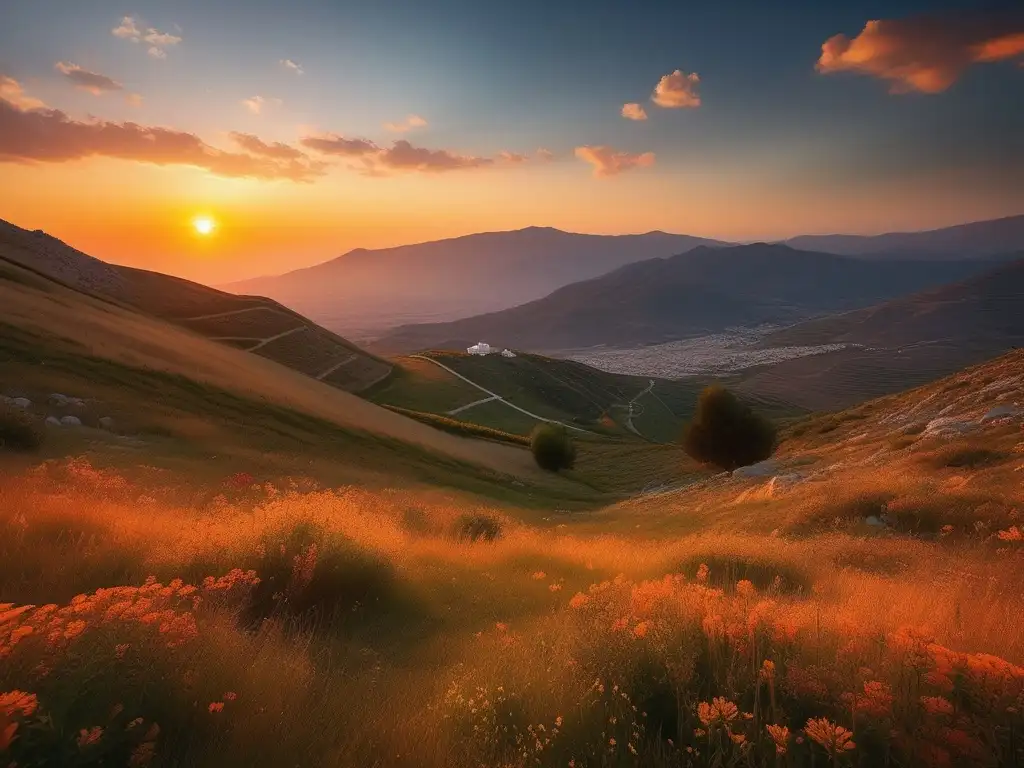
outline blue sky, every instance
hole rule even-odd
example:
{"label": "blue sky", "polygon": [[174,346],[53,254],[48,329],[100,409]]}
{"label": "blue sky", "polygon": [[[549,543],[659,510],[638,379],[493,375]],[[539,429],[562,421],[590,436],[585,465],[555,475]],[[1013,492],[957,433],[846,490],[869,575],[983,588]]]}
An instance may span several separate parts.
{"label": "blue sky", "polygon": [[[885,78],[860,71],[816,72],[823,43],[836,34],[855,39],[869,21],[992,16],[1020,7],[1020,3],[899,2],[629,2],[420,0],[248,2],[94,0],[90,3],[37,1],[6,5],[0,36],[0,75],[15,79],[27,94],[74,117],[133,122],[193,133],[215,148],[229,147],[231,130],[293,145],[304,136],[332,133],[385,145],[399,137],[423,147],[489,158],[502,151],[529,154],[544,146],[558,154],[557,170],[538,168],[534,177],[540,186],[575,173],[581,183],[594,181],[573,148],[598,144],[632,156],[653,152],[657,161],[597,182],[599,191],[580,188],[577,205],[608,204],[619,229],[702,230],[683,203],[660,219],[643,213],[627,218],[621,207],[626,188],[641,199],[714,197],[720,211],[735,196],[742,225],[732,234],[723,213],[699,233],[720,236],[781,236],[801,231],[913,228],[1024,211],[1024,72],[1019,55],[964,67],[942,92],[893,94]],[[699,75],[700,108],[662,109],[649,101],[658,79],[678,69]],[[72,87],[54,67],[61,60],[109,77],[143,98],[139,107],[114,94],[97,95]],[[165,59],[146,56],[147,45],[110,34],[124,16],[182,40],[164,47]],[[845,221],[834,209],[819,220],[795,215],[798,207],[853,195],[864,210]],[[792,191],[791,210],[777,227],[755,215],[757,199]],[[868,210],[873,193],[879,199],[936,194],[935,208],[911,207],[903,219],[887,204]],[[429,125],[396,136],[381,125],[419,114]],[[492,190],[483,194],[490,204],[529,212],[529,202]],[[580,217],[564,194],[565,214],[535,223],[570,226]],[[618,112],[627,101],[645,104],[648,120],[625,120]],[[454,181],[437,183],[436,190],[450,189],[453,203],[467,198]],[[265,100],[258,115],[241,103],[257,95]],[[303,75],[281,66],[284,58],[300,63]],[[333,176],[316,183],[330,189]]]}

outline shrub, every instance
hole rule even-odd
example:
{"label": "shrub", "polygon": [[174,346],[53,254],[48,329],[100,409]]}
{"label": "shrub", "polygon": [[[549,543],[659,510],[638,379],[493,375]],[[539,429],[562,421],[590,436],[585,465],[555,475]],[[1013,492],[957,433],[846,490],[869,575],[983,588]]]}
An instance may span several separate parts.
{"label": "shrub", "polygon": [[455,527],[455,533],[458,538],[473,541],[481,539],[485,541],[493,541],[500,536],[501,528],[500,522],[492,516],[479,514],[472,515],[467,514],[461,516],[457,521]]}
{"label": "shrub", "polygon": [[0,402],[0,449],[23,451],[30,451],[38,449],[43,443],[43,430],[40,424],[27,411]]}
{"label": "shrub", "polygon": [[562,469],[572,469],[576,456],[576,450],[572,440],[565,428],[554,424],[543,424],[535,428],[531,436],[531,450],[538,466],[548,471],[556,472]]}
{"label": "shrub", "polygon": [[766,459],[771,456],[776,444],[777,430],[771,421],[755,413],[727,390],[718,386],[712,386],[705,389],[699,397],[694,418],[685,428],[682,441],[683,447],[687,454],[699,462],[711,464],[730,471]]}

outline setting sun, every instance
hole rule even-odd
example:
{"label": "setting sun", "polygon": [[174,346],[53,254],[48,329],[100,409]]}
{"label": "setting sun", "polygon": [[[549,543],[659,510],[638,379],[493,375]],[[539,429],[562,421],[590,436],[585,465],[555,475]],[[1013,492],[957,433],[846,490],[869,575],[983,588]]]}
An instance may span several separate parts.
{"label": "setting sun", "polygon": [[193,219],[192,225],[197,233],[204,236],[207,236],[212,234],[216,228],[216,223],[210,216],[200,216]]}

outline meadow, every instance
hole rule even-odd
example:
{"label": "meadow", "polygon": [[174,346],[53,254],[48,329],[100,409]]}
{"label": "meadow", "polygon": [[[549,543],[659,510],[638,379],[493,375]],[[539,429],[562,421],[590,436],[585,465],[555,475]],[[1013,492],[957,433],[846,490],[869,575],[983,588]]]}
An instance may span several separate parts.
{"label": "meadow", "polygon": [[707,477],[590,510],[533,512],[467,492],[423,487],[324,486],[308,475],[257,477],[242,471],[201,483],[188,473],[143,464],[127,472],[82,458],[24,463],[0,488],[0,709],[3,758],[18,765],[541,766],[1010,765],[1024,761],[1024,623],[1020,618],[1024,439],[1018,419],[993,419],[958,437],[935,435],[929,407],[967,421],[1019,392],[1024,356],[1019,354],[928,388],[798,424],[787,433],[773,478]]}

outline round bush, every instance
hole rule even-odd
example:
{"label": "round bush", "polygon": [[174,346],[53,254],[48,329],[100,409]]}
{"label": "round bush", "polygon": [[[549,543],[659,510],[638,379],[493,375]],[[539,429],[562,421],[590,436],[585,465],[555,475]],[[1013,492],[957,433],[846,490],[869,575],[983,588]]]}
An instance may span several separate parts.
{"label": "round bush", "polygon": [[683,447],[687,454],[699,462],[713,465],[729,471],[767,459],[773,453],[776,443],[777,431],[775,425],[764,417],[754,412],[729,391],[719,386],[712,386],[707,388],[700,394],[694,419],[685,427],[682,441]]}
{"label": "round bush", "polygon": [[43,430],[40,424],[25,410],[0,402],[0,449],[20,451],[30,451],[38,449],[43,443]]}
{"label": "round bush", "polygon": [[556,472],[563,469],[572,469],[576,456],[576,451],[574,443],[565,428],[554,424],[543,424],[535,428],[531,437],[531,450],[538,466],[548,471]]}

